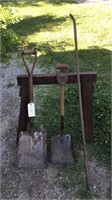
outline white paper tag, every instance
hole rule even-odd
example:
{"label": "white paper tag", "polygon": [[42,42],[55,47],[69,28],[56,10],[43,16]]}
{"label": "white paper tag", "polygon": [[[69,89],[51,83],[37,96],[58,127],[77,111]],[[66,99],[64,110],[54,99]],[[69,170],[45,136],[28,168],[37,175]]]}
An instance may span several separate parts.
{"label": "white paper tag", "polygon": [[33,103],[29,103],[28,106],[28,117],[35,117],[35,104]]}

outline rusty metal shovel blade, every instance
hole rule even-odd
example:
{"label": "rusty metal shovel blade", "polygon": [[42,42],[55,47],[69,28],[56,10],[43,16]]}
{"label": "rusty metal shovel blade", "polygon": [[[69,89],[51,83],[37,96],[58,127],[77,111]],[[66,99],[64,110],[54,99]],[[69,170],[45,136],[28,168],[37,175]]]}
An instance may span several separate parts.
{"label": "rusty metal shovel blade", "polygon": [[52,136],[51,141],[51,163],[56,164],[74,164],[74,149],[72,139],[70,135],[69,134],[63,135],[61,137],[60,133],[59,135],[56,135]]}
{"label": "rusty metal shovel blade", "polygon": [[41,132],[34,132],[34,136],[33,137],[28,134],[28,132],[24,131],[20,133],[20,136],[18,148],[18,159],[17,164],[18,162],[18,168],[33,168],[42,169],[46,168],[46,134]]}

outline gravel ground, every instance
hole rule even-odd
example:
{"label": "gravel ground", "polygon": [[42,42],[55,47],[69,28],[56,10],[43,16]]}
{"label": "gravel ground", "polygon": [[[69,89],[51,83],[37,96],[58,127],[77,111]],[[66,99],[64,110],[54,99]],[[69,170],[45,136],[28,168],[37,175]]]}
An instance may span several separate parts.
{"label": "gravel ground", "polygon": [[[17,128],[19,112],[20,103],[19,92],[19,87],[17,86],[16,77],[19,74],[25,73],[22,67],[21,68],[22,63],[20,58],[15,55],[11,58],[8,63],[2,64],[1,62],[0,68],[1,94],[0,98],[1,112],[2,113],[0,118],[1,122],[0,124],[1,144],[0,148],[1,150],[1,163],[0,161],[1,169],[1,200],[14,200],[12,199],[20,200],[55,200],[53,199],[62,200],[69,200],[78,199],[73,196],[73,194],[75,191],[75,185],[74,188],[64,189],[56,183],[57,177],[60,179],[60,173],[59,169],[51,165],[48,165],[47,169],[43,170],[26,170],[18,169],[16,165],[17,154],[16,145],[16,140]],[[110,198],[108,196],[108,190],[110,190],[110,181],[109,174],[108,170],[104,167],[99,166],[97,162],[93,159],[89,164],[89,168],[91,175],[90,180],[91,178],[91,189],[93,193],[97,194],[97,198],[95,196],[94,199],[104,199]],[[60,172],[63,174],[62,177],[67,177],[67,174],[64,174],[64,172]],[[41,72],[37,69],[37,73]]]}
{"label": "gravel ground", "polygon": [[[17,126],[18,122],[19,111],[20,103],[19,92],[19,88],[17,85],[16,76],[25,72],[21,66],[22,64],[21,60],[15,55],[13,55],[9,62],[5,64],[1,63],[0,68],[0,91],[1,89],[0,98],[0,142],[0,150],[1,154],[0,158],[1,176],[1,199],[4,200],[55,200],[55,199],[60,200],[79,200],[82,198],[75,198],[75,188],[64,189],[56,183],[57,176],[59,179],[63,177],[67,178],[67,174],[62,173],[60,178],[60,172],[58,168],[51,165],[48,165],[47,169],[43,170],[26,170],[18,169],[16,165],[17,154],[16,143]],[[90,159],[93,161],[89,161],[89,168],[91,184],[91,190],[94,195],[93,199],[112,199],[109,195],[110,187],[110,172],[103,166],[99,166],[95,159]],[[103,4],[112,5],[112,0],[79,0],[80,4],[84,5],[89,3]],[[38,73],[41,71],[39,70],[36,72]]]}

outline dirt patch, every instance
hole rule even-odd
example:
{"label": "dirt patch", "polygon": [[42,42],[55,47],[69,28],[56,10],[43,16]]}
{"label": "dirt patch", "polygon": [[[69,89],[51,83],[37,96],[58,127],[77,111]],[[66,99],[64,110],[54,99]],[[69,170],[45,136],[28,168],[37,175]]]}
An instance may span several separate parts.
{"label": "dirt patch", "polygon": [[[40,200],[47,199],[51,200],[56,199],[62,200],[63,199],[69,200],[78,199],[82,199],[82,195],[81,197],[79,192],[78,196],[77,193],[78,185],[76,179],[76,185],[73,184],[69,174],[69,168],[68,171],[60,169],[56,166],[51,165],[48,163],[47,169],[43,170],[26,170],[18,169],[16,165],[17,157],[16,140],[17,128],[19,112],[20,103],[19,92],[19,87],[17,86],[16,75],[24,73],[24,69],[22,66],[22,62],[15,54],[12,59],[10,59],[8,63],[4,64],[1,63],[0,69],[1,93],[0,99],[1,111],[1,116],[0,120],[1,120],[0,126],[1,140],[1,160],[0,164],[1,168],[1,199],[4,200],[8,199],[9,200],[17,199],[18,200],[36,200],[36,199]],[[91,185],[91,193],[93,194],[92,199],[110,199],[110,172],[103,166],[99,166],[95,159],[92,159],[92,161],[89,161],[89,170],[91,175],[90,179]],[[66,188],[62,186],[62,181],[69,185]],[[84,172],[83,170],[81,178],[84,179]],[[73,174],[79,172],[75,172],[75,165],[74,167]],[[39,69],[35,72],[40,73]],[[59,183],[61,179],[61,185]]]}
{"label": "dirt patch", "polygon": [[105,194],[107,193],[107,198],[109,198],[108,193],[108,192],[110,189],[110,174],[107,169],[103,166],[99,166],[97,162],[95,162],[97,161],[93,159],[90,163],[89,161],[89,177],[91,186],[95,194],[101,194],[100,199],[104,199]]}

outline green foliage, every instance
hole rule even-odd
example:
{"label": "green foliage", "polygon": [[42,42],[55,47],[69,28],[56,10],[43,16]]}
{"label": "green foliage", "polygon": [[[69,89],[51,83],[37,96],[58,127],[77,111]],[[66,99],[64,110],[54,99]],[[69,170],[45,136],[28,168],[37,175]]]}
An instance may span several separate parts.
{"label": "green foliage", "polygon": [[3,28],[2,33],[2,55],[3,55],[8,52],[13,51],[11,50],[17,49],[17,48],[19,44],[19,36],[11,29],[6,29],[4,30]]}
{"label": "green foliage", "polygon": [[18,45],[19,45],[20,39],[18,35],[19,34],[15,34],[17,33],[15,32],[10,28],[9,28],[11,24],[15,24],[15,23],[19,22],[19,18],[16,15],[16,10],[10,6],[6,7],[3,7],[1,4],[0,6],[0,17],[1,21],[0,19],[1,29],[1,51],[3,56],[8,52],[13,51],[11,50],[17,49]]}
{"label": "green foliage", "polygon": [[6,29],[8,25],[17,23],[18,21],[19,23],[19,19],[16,15],[16,11],[13,7],[9,6],[7,7],[3,7],[1,4],[0,6],[0,11],[1,23],[1,27],[2,29]]}

